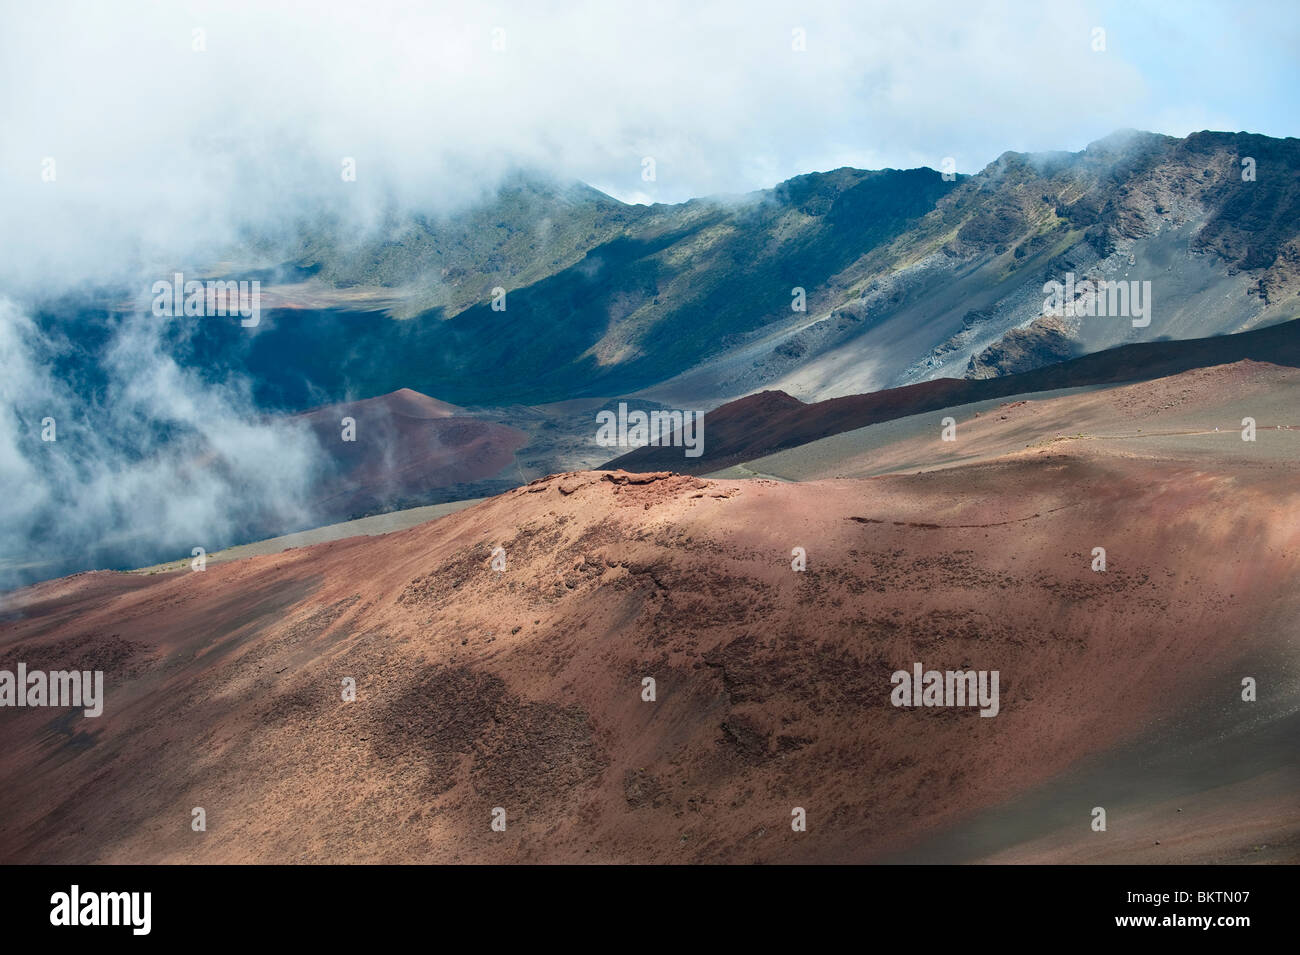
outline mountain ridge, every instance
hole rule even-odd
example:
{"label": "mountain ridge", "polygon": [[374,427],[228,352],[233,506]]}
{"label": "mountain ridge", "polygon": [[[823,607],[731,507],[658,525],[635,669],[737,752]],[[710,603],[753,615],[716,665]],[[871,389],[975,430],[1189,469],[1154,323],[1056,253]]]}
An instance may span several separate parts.
{"label": "mountain ridge", "polygon": [[[816,171],[741,197],[692,199],[679,204],[629,205],[583,185],[514,185],[458,221],[408,223],[384,241],[346,252],[316,236],[292,264],[354,291],[366,282],[422,288],[397,329],[368,323],[383,363],[349,359],[341,372],[313,365],[331,397],[350,381],[354,393],[384,393],[406,385],[462,403],[533,402],[653,389],[694,402],[734,397],[770,386],[816,398],[874,390],[938,376],[955,362],[986,375],[1033,368],[1038,362],[1160,336],[1192,338],[1300,317],[1300,140],[1207,131],[1181,138],[1122,130],[1075,153],[1004,153],[977,173],[948,180],[932,169]],[[1010,367],[981,355],[1014,333],[1036,339],[1045,282],[1071,272],[1101,280],[1148,279],[1156,290],[1156,321],[1141,334],[1119,323],[1066,321],[1043,356],[1024,348]],[[266,346],[283,332],[285,349],[302,341],[304,323],[330,336],[344,319],[318,307],[298,316],[275,312]],[[1243,182],[1241,158],[1254,159],[1257,179]],[[410,351],[426,357],[422,371],[403,360]],[[303,402],[291,388],[277,397],[288,406]],[[801,288],[806,311],[791,310]]]}

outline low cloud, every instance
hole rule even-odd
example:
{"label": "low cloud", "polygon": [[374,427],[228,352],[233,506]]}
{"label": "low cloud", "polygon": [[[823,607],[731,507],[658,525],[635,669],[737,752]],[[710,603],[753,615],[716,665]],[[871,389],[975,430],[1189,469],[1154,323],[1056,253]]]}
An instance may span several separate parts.
{"label": "low cloud", "polygon": [[[227,273],[268,265],[304,224],[332,220],[355,239],[399,213],[442,214],[481,199],[509,172],[522,168],[583,180],[626,200],[667,201],[767,187],[794,174],[840,166],[939,166],[947,156],[972,173],[1005,150],[1074,149],[1121,126],[1156,127],[1161,116],[1191,124],[1225,115],[1197,105],[1231,86],[1231,120],[1293,88],[1295,13],[1274,7],[1265,29],[1234,33],[1235,8],[1185,18],[1195,38],[1145,27],[1133,5],[1067,0],[1061,3],[756,3],[665,0],[651,4],[437,2],[300,3],[247,0],[177,4],[48,0],[6,9],[0,41],[0,520],[5,532],[0,582],[50,575],[30,568],[55,559],[74,567],[187,555],[191,546],[219,546],[253,527],[309,521],[300,501],[320,462],[309,435],[293,424],[259,418],[249,383],[235,377],[213,383],[178,361],[160,320],[146,312],[108,319],[111,335],[93,346],[32,317],[61,296],[111,284],[133,299],[159,278],[220,262]],[[60,377],[61,353],[92,348],[103,387]],[[1217,57],[1214,68],[1159,72],[1195,41]],[[40,441],[40,421],[56,419],[58,442]],[[1096,26],[1109,28],[1105,53],[1092,48]],[[645,157],[654,158],[654,180],[642,178]],[[347,160],[355,161],[355,182],[341,175]]]}
{"label": "low cloud", "polygon": [[0,589],[88,567],[126,567],[189,556],[196,545],[211,551],[268,528],[292,529],[312,521],[303,503],[322,466],[321,451],[301,420],[265,418],[256,411],[246,386],[237,380],[213,383],[180,366],[163,348],[160,320],[145,312],[119,318],[96,358],[104,379],[91,398],[59,379],[55,366],[62,352],[79,346],[43,330],[11,300],[0,301],[0,486],[0,524],[5,530],[0,547]]}
{"label": "low cloud", "polygon": [[[663,0],[654,4],[438,2],[294,3],[242,0],[174,5],[51,1],[8,11],[0,46],[5,91],[0,103],[0,204],[9,220],[0,254],[0,285],[24,291],[187,264],[240,246],[249,231],[272,238],[322,213],[344,216],[353,230],[374,226],[389,208],[438,213],[475,201],[512,169],[527,168],[583,180],[625,199],[667,201],[767,187],[794,174],[843,165],[936,168],[949,156],[963,173],[975,171],[1006,149],[1076,148],[1121,126],[1141,126],[1149,88],[1143,66],[1159,36],[1137,39],[1114,25],[1104,54],[1092,49],[1092,29],[1107,22],[1104,5],[1076,0],[1050,4],[916,2],[882,7],[858,2],[756,3]],[[355,160],[356,181],[342,180],[343,160]],[[655,159],[655,179],[642,178],[646,157]],[[57,178],[41,178],[48,159]]]}

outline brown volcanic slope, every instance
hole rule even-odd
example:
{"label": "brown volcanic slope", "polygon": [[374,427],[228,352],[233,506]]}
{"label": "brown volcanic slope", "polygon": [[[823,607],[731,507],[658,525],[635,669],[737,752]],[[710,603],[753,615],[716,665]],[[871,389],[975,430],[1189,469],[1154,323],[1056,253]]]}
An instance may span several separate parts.
{"label": "brown volcanic slope", "polygon": [[[991,858],[1171,861],[1300,860],[1300,805],[1295,747],[1300,551],[1299,454],[1250,457],[1232,450],[1167,461],[1093,442],[1062,442],[926,473],[797,484],[584,472],[554,476],[422,526],[166,575],[82,574],[11,594],[0,629],[0,667],[105,669],[108,704],[99,720],[60,710],[0,709],[0,860],[9,862],[428,861],[820,861]],[[889,675],[918,661],[936,669],[998,669],[1002,712],[988,720],[969,710],[892,708]],[[1259,702],[1238,700],[1243,675],[1259,679]],[[1151,753],[1173,760],[1179,771],[1150,777]],[[1095,805],[1111,809],[1107,833],[1089,831]],[[1094,546],[1108,548],[1107,572],[1089,570]],[[791,808],[807,809],[808,832],[791,831]],[[1259,442],[1300,442],[1300,434],[1269,430]],[[794,546],[808,549],[807,572],[790,569]],[[207,832],[190,830],[192,807],[206,809]],[[507,809],[507,831],[490,830],[492,808]],[[340,701],[343,678],[356,679],[357,701]],[[657,680],[657,700],[640,699],[645,676]],[[506,570],[489,567],[496,545],[506,549]]]}
{"label": "brown volcanic slope", "polygon": [[[518,429],[468,416],[462,408],[429,397],[408,388],[374,398],[319,408],[303,415],[332,462],[332,470],[316,488],[312,512],[328,519],[345,519],[376,508],[424,501],[431,492],[494,478],[514,463],[514,452],[528,442],[528,436]],[[355,441],[342,441],[342,420],[346,415],[356,422]]]}
{"label": "brown volcanic slope", "polygon": [[1299,320],[1244,333],[1188,340],[1130,344],[1024,373],[975,380],[943,378],[865,394],[847,396],[806,404],[780,391],[761,392],[725,404],[705,414],[703,454],[687,459],[680,446],[651,446],[634,449],[604,465],[612,469],[647,470],[670,468],[697,474],[706,474],[836,434],[903,417],[996,398],[1059,389],[1152,380],[1194,369],[1250,360],[1300,367],[1300,324]]}
{"label": "brown volcanic slope", "polygon": [[[1071,442],[1087,442],[1094,450],[1203,464],[1215,461],[1232,468],[1234,461],[1294,460],[1300,438],[1292,429],[1300,429],[1300,370],[1262,362],[1245,361],[1187,372],[1150,382],[1077,392],[1033,394],[917,415],[838,434],[743,463],[714,475],[720,477],[761,476],[802,481],[847,477],[866,477],[986,461],[1019,450]],[[944,416],[952,415],[958,440],[939,441]],[[1242,421],[1248,417],[1256,421],[1257,441],[1242,441]]]}

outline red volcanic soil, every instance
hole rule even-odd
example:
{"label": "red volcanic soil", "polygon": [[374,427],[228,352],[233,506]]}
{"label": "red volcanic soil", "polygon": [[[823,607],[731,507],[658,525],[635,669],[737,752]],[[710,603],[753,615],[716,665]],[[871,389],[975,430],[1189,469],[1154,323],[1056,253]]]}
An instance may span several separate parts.
{"label": "red volcanic soil", "polygon": [[1202,339],[1141,343],[1123,346],[1024,373],[979,380],[944,378],[867,394],[853,395],[807,404],[778,390],[751,395],[718,407],[705,415],[703,454],[685,459],[680,446],[649,446],[636,449],[609,462],[605,467],[632,470],[677,469],[696,474],[709,473],[832,435],[890,420],[988,399],[1064,388],[1135,381],[1147,382],[1190,370],[1244,361],[1300,366],[1300,320],[1248,332]]}
{"label": "red volcanic soil", "polygon": [[969,396],[974,386],[988,390],[987,383],[944,378],[898,388],[807,404],[781,391],[766,391],[725,404],[705,414],[703,453],[695,458],[685,458],[680,446],[663,445],[638,448],[609,462],[606,467],[617,469],[648,470],[661,467],[682,469],[691,473],[707,473],[848,430],[977,399]]}
{"label": "red volcanic soil", "polygon": [[[1001,403],[953,409],[957,440],[940,441],[942,411],[886,426],[845,433],[745,463],[744,471],[782,479],[862,478],[893,472],[969,464],[1026,449],[1082,442],[1094,453],[1145,457],[1165,462],[1185,461],[1205,469],[1244,467],[1250,462],[1300,465],[1300,369],[1244,360],[1234,364],[1198,369],[1154,381],[1065,394],[1037,394]],[[1264,437],[1254,442],[1241,441],[1241,428],[1246,417],[1255,420]]]}
{"label": "red volcanic soil", "polygon": [[[406,388],[383,396],[317,409],[300,416],[308,421],[331,462],[331,471],[317,487],[312,511],[326,519],[344,519],[380,506],[422,501],[432,491],[493,478],[514,463],[514,452],[528,442],[528,436],[518,429],[466,415],[463,409]],[[355,420],[355,441],[343,441],[343,417]]]}
{"label": "red volcanic soil", "polygon": [[[1300,487],[1284,466],[1167,464],[1072,445],[929,473],[797,484],[587,471],[553,476],[417,528],[152,577],[89,573],[10,594],[0,625],[0,668],[103,668],[108,702],[98,720],[61,710],[0,709],[0,862],[792,862],[896,860],[982,810],[1027,797],[1067,772],[1180,726],[1235,727],[1236,773],[1291,784],[1251,788],[1258,798],[1239,811],[1207,782],[1182,807],[1178,860],[1248,858],[1265,817],[1285,859],[1300,858],[1294,746],[1280,751],[1265,730],[1292,714],[1300,615]],[[920,661],[926,668],[999,670],[1000,712],[892,707],[890,674]],[[1103,775],[1075,801],[1051,803],[1087,836],[1091,807],[1144,800],[1141,779]],[[1104,835],[1113,862],[1151,851],[1150,831],[1117,808]],[[1029,830],[993,840],[988,855],[1043,836]],[[1260,702],[1238,701],[1241,676],[1259,678]],[[1050,839],[1024,851],[1037,862],[1062,857]],[[191,831],[192,808],[206,809],[207,832]],[[1095,546],[1107,547],[1107,571],[1090,569]],[[807,810],[807,832],[791,831],[792,809]],[[791,569],[793,547],[807,549],[807,571]],[[1190,720],[1212,703],[1224,712],[1207,723]],[[506,832],[491,829],[493,808],[506,810]],[[356,680],[356,702],[340,699],[345,679]],[[656,680],[656,700],[642,700],[644,678]],[[504,548],[505,570],[492,569],[494,548]],[[1202,766],[1210,781],[1229,768]]]}
{"label": "red volcanic soil", "polygon": [[466,413],[464,408],[433,398],[408,388],[404,388],[388,394],[345,404],[326,406],[307,413],[307,417],[332,417],[337,414],[367,413],[381,409],[387,414],[416,419],[428,419],[445,418]]}

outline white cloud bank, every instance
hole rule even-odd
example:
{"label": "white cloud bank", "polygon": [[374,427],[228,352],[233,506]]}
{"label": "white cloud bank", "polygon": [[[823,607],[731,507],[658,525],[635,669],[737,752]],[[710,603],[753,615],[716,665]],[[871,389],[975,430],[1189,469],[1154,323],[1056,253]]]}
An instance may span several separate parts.
{"label": "white cloud bank", "polygon": [[[244,227],[273,232],[319,210],[336,210],[363,228],[389,205],[434,212],[472,201],[514,167],[536,168],[642,202],[762,188],[795,174],[842,165],[912,167],[954,158],[959,171],[973,172],[1005,150],[1073,149],[1122,126],[1241,126],[1237,119],[1293,99],[1295,12],[1289,6],[1195,7],[1174,26],[1129,4],[1058,2],[867,3],[658,0],[651,2],[285,2],[242,0],[190,3],[5,2],[0,28],[0,517],[6,542],[0,562],[82,555],[93,567],[101,544],[138,536],[147,549],[187,548],[233,534],[250,515],[292,522],[316,458],[305,436],[258,422],[246,382],[207,383],[175,364],[148,315],[122,321],[98,359],[110,386],[91,398],[56,379],[52,362],[58,347],[30,318],[33,303],[84,285],[120,280],[135,288],[231,245]],[[59,444],[39,442],[39,421],[49,415],[58,420]],[[340,177],[345,156],[356,160],[357,182]],[[656,181],[642,180],[643,157],[655,159]],[[1093,49],[1097,26],[1107,30],[1105,51]]]}
{"label": "white cloud bank", "polygon": [[[1098,2],[744,2],[382,2],[68,3],[11,4],[0,32],[0,203],[7,221],[0,242],[0,284],[68,281],[132,263],[172,263],[186,250],[229,238],[239,223],[274,226],[317,203],[372,216],[380,196],[432,210],[474,198],[512,166],[534,167],[591,183],[623,198],[666,201],[764,187],[798,173],[842,165],[911,167],[954,158],[959,171],[975,171],[1004,150],[1075,148],[1118,128],[1174,116],[1184,123],[1233,119],[1199,107],[1196,89],[1176,103],[1150,94],[1191,40],[1160,25],[1143,36],[1140,21]],[[1205,89],[1252,82],[1238,75],[1274,31],[1264,30],[1228,48],[1204,79]],[[1190,15],[1193,40],[1221,29],[1226,12]],[[358,182],[341,182],[342,157],[356,158]],[[1109,26],[1106,51],[1093,50],[1093,28]],[[643,182],[641,160],[656,159],[656,181]],[[40,179],[45,158],[56,160],[57,181]],[[806,52],[792,49],[795,29],[805,30]],[[1295,18],[1279,7],[1270,15],[1291,25]],[[1255,83],[1256,98],[1278,93]]]}

